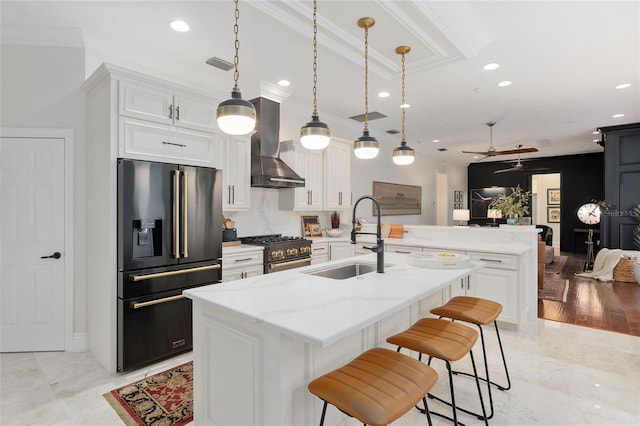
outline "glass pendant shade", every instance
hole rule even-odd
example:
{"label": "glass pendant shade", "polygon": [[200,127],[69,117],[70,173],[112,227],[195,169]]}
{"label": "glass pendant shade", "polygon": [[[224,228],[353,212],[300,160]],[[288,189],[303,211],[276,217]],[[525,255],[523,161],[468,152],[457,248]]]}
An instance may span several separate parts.
{"label": "glass pendant shade", "polygon": [[357,158],[362,159],[371,159],[377,157],[379,150],[379,143],[374,137],[370,136],[369,131],[365,130],[362,136],[355,140],[354,145],[354,153]]}
{"label": "glass pendant shade", "polygon": [[328,125],[320,121],[318,115],[312,115],[312,120],[302,127],[300,133],[300,140],[303,147],[307,149],[316,150],[320,150],[326,148],[329,144],[331,136]]}
{"label": "glass pendant shade", "polygon": [[400,146],[396,147],[393,152],[393,162],[397,165],[408,165],[413,163],[415,159],[415,152],[411,147],[407,146],[405,141],[402,141]]}
{"label": "glass pendant shade", "polygon": [[220,103],[217,109],[217,123],[222,132],[232,135],[245,135],[251,132],[255,129],[256,119],[256,112],[254,106],[249,102],[241,98],[240,92],[233,90],[230,98]]}

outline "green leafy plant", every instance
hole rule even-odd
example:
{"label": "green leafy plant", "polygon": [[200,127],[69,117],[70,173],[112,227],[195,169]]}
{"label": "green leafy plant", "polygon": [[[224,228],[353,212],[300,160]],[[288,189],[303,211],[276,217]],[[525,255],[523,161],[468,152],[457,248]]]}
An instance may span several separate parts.
{"label": "green leafy plant", "polygon": [[492,209],[497,209],[501,211],[504,217],[512,218],[516,216],[523,217],[529,213],[529,200],[531,193],[530,191],[524,191],[519,185],[515,188],[511,188],[512,192],[508,195],[504,193],[499,195],[490,203],[489,208]]}

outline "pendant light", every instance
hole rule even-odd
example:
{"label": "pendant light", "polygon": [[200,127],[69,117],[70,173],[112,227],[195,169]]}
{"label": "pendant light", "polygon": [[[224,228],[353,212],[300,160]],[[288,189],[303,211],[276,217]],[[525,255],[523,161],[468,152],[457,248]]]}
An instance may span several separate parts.
{"label": "pendant light", "polygon": [[363,135],[354,141],[354,153],[358,159],[370,159],[374,158],[378,155],[379,147],[379,143],[374,137],[370,136],[368,128],[368,29],[375,24],[375,18],[365,17],[360,19],[359,19],[357,23],[360,28],[364,28],[365,36],[365,48],[364,52],[365,62],[365,117]]}
{"label": "pendant light", "polygon": [[300,140],[303,147],[314,150],[318,150],[326,148],[330,141],[330,130],[327,124],[320,121],[317,109],[317,0],[314,0],[313,5],[313,94],[313,107],[312,120],[304,125],[301,129],[300,134]]}
{"label": "pendant light", "polygon": [[254,106],[249,102],[242,99],[238,85],[239,73],[238,69],[239,61],[238,19],[239,17],[238,0],[235,0],[235,22],[234,26],[235,42],[234,71],[234,86],[231,93],[231,98],[224,101],[219,104],[217,110],[217,122],[220,129],[225,133],[233,135],[244,135],[250,133],[255,129],[256,117],[256,112]]}
{"label": "pendant light", "polygon": [[399,46],[394,51],[402,56],[402,100],[401,107],[402,113],[401,136],[401,142],[400,146],[395,148],[393,152],[393,160],[396,165],[408,165],[414,162],[415,158],[415,151],[407,145],[405,135],[405,114],[406,110],[405,95],[405,55],[410,52],[410,46]]}

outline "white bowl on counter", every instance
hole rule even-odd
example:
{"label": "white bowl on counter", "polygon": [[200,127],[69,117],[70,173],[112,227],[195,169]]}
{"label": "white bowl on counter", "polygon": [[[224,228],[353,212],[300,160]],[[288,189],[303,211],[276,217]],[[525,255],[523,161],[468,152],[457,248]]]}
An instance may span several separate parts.
{"label": "white bowl on counter", "polygon": [[325,231],[326,235],[330,237],[338,237],[344,234],[344,230],[340,228],[326,228]]}

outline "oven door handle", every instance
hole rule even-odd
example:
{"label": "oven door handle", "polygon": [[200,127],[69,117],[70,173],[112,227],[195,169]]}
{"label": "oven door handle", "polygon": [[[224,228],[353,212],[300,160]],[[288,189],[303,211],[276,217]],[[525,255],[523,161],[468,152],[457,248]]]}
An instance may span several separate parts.
{"label": "oven door handle", "polygon": [[209,270],[218,269],[222,268],[220,264],[216,264],[214,265],[210,265],[192,268],[171,271],[155,273],[140,275],[130,275],[129,280],[134,282],[152,279],[178,275],[191,273]]}
{"label": "oven door handle", "polygon": [[133,302],[130,303],[130,307],[134,310],[163,303],[165,303],[186,298],[183,294],[177,295],[159,299],[139,303]]}
{"label": "oven door handle", "polygon": [[301,259],[284,262],[279,263],[271,264],[268,265],[270,270],[276,269],[281,267],[288,266],[295,264],[306,263],[311,261],[311,259],[309,258],[304,258],[306,259]]}

